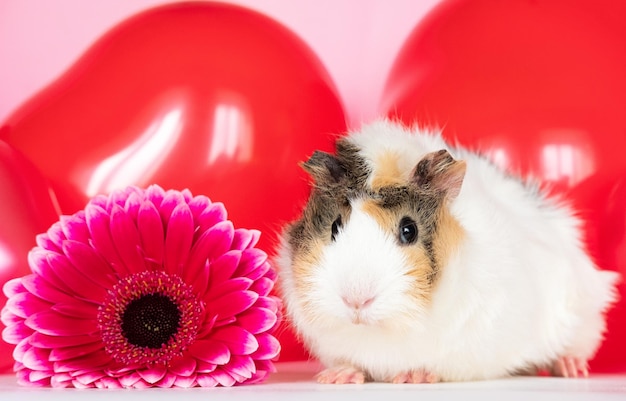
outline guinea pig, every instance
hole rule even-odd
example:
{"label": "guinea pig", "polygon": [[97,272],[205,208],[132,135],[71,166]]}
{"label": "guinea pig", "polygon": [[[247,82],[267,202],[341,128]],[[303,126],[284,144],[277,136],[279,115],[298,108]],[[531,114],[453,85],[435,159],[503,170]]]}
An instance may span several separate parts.
{"label": "guinea pig", "polygon": [[311,193],[300,217],[283,228],[275,262],[279,272],[279,286],[288,318],[308,350],[326,367],[316,378],[321,383],[361,383],[368,381],[403,383],[482,380],[547,371],[562,377],[588,376],[588,364],[602,341],[606,326],[604,313],[616,301],[618,273],[597,269],[581,241],[581,223],[566,202],[546,195],[538,185],[497,167],[480,153],[446,143],[439,133],[410,128],[383,119],[337,139],[335,155],[317,151],[302,166],[312,177]]}

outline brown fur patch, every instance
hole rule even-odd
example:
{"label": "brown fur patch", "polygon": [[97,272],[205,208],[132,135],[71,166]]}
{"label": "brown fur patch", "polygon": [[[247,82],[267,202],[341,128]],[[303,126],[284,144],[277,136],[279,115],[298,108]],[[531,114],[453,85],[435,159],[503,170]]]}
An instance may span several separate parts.
{"label": "brown fur patch", "polygon": [[372,176],[371,188],[375,191],[381,188],[386,187],[405,184],[405,180],[403,180],[403,176],[399,166],[399,162],[400,156],[393,152],[384,152],[378,156],[375,164],[377,167]]}
{"label": "brown fur patch", "polygon": [[319,263],[320,256],[323,252],[324,242],[314,239],[309,243],[305,252],[299,252],[295,254],[292,263],[293,273],[296,283],[302,283],[307,281],[306,276],[312,276],[311,268]]}
{"label": "brown fur patch", "polygon": [[[294,281],[295,291],[299,294],[305,294],[309,293],[311,286],[311,281],[314,277],[314,267],[318,264],[324,246],[323,242],[317,239],[312,239],[308,245],[306,251],[302,252],[298,252],[294,254],[291,267]],[[310,302],[305,299],[307,298],[300,298],[302,308],[306,309],[311,307]]]}
{"label": "brown fur patch", "polygon": [[362,210],[373,218],[378,224],[380,226],[388,230],[393,230],[397,224],[399,220],[397,215],[389,210],[381,207],[378,201],[372,199],[368,199],[363,202],[362,206]]}
{"label": "brown fur patch", "polygon": [[446,204],[442,207],[441,207],[437,216],[437,226],[438,228],[434,234],[433,245],[435,256],[438,266],[445,266],[447,263],[451,255],[458,247],[465,235],[464,230],[458,221],[451,214]]}
{"label": "brown fur patch", "polygon": [[421,304],[430,300],[430,295],[432,291],[432,276],[433,272],[429,257],[423,248],[419,247],[407,247],[403,250],[409,262],[414,268],[407,273],[414,278],[413,286],[410,296]]}

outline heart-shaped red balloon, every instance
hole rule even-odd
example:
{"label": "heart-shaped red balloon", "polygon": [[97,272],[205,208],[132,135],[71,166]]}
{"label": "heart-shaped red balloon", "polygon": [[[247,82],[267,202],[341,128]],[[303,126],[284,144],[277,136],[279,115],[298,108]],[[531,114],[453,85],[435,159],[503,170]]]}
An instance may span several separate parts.
{"label": "heart-shaped red balloon", "polygon": [[[262,230],[260,247],[271,252],[281,225],[295,217],[308,192],[307,178],[297,165],[316,149],[332,150],[333,135],[346,129],[344,112],[331,79],[314,53],[289,30],[261,14],[233,5],[197,2],[170,5],[146,11],[118,25],[99,40],[61,77],[30,100],[9,117],[0,131],[0,137],[21,151],[43,171],[50,180],[64,213],[73,213],[83,207],[89,197],[131,184],[143,186],[153,183],[172,189],[188,188],[195,194],[203,194],[225,205],[235,226]],[[303,357],[302,350],[290,336],[283,338],[283,359]]]}
{"label": "heart-shaped red balloon", "polygon": [[[443,3],[414,29],[397,57],[387,82],[382,101],[383,113],[408,123],[434,124],[442,127],[445,136],[473,149],[484,151],[497,163],[513,170],[539,178],[551,188],[552,192],[564,195],[581,214],[585,223],[585,233],[591,254],[602,268],[618,270],[626,277],[626,246],[625,235],[626,197],[624,188],[626,136],[626,50],[626,25],[622,22],[626,11],[626,2],[576,2],[557,0],[535,2],[518,0],[499,2],[484,0],[451,0]],[[626,371],[626,309],[622,302],[610,312],[607,339],[592,365],[596,371]],[[626,299],[626,286],[620,286],[621,297]]]}
{"label": "heart-shaped red balloon", "polygon": [[[58,219],[58,213],[54,205],[54,197],[47,182],[36,168],[22,155],[3,141],[0,141],[0,306],[5,304],[6,298],[1,290],[1,286],[8,280],[26,275],[30,272],[27,260],[28,251],[35,246],[35,236],[39,233],[44,232],[52,223]],[[14,361],[12,355],[13,346],[0,341],[0,373],[7,371],[12,367]],[[0,322],[0,333],[4,327]]]}
{"label": "heart-shaped red balloon", "polygon": [[296,165],[317,148],[332,149],[332,135],[345,129],[344,113],[331,79],[311,50],[290,31],[265,16],[237,6],[215,3],[185,3],[161,7],[144,12],[118,25],[99,40],[60,78],[38,94],[9,117],[2,128],[1,137],[26,155],[50,178],[64,213],[72,213],[83,207],[89,197],[131,184],[142,185],[157,183],[166,188],[187,188],[225,203],[234,224],[263,230],[267,246],[282,221],[293,216],[306,191],[306,181]]}

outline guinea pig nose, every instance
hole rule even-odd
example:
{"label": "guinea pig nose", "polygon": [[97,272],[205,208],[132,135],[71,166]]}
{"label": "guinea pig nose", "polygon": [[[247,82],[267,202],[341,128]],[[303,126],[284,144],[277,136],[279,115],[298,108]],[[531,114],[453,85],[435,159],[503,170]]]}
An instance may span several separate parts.
{"label": "guinea pig nose", "polygon": [[345,305],[353,309],[358,310],[365,308],[373,303],[375,296],[368,297],[370,296],[342,296],[342,300]]}

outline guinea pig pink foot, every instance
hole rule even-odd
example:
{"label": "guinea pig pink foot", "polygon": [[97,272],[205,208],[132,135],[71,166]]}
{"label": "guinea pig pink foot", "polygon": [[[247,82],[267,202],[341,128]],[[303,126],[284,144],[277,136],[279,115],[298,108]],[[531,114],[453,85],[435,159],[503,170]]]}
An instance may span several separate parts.
{"label": "guinea pig pink foot", "polygon": [[318,383],[327,384],[361,384],[365,382],[365,375],[362,371],[350,366],[340,366],[336,367],[325,369],[316,376]]}
{"label": "guinea pig pink foot", "polygon": [[434,383],[440,381],[438,377],[433,374],[420,369],[415,371],[405,372],[401,373],[397,375],[392,379],[392,383],[398,384],[405,383],[410,383],[414,384],[421,383]]}
{"label": "guinea pig pink foot", "polygon": [[557,376],[576,378],[581,375],[585,378],[589,376],[589,371],[587,361],[579,358],[573,357],[559,357],[554,363],[553,370],[553,374]]}

